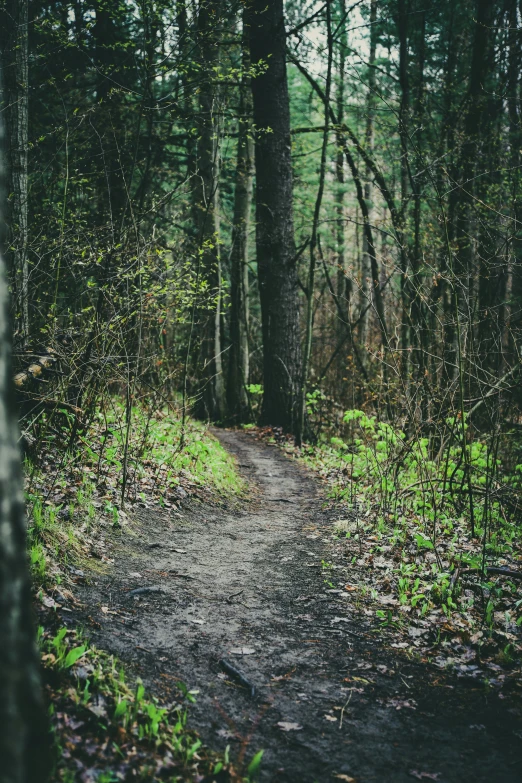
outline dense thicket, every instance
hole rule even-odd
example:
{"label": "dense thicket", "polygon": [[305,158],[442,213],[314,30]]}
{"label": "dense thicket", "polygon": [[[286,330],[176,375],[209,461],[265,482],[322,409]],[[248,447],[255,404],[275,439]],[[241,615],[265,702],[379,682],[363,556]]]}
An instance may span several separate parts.
{"label": "dense thicket", "polygon": [[518,424],[518,383],[522,296],[520,206],[520,104],[521,10],[516,0],[423,3],[419,0],[385,0],[267,3],[216,0],[51,2],[2,1],[2,56],[7,88],[4,112],[7,121],[10,170],[9,249],[17,355],[27,428],[67,427],[72,443],[107,391],[125,392],[129,409],[136,394],[182,400],[182,407],[219,422],[261,419],[312,438],[339,426],[341,411],[361,406],[433,439],[435,451],[448,439],[466,445],[471,431],[496,432]]}

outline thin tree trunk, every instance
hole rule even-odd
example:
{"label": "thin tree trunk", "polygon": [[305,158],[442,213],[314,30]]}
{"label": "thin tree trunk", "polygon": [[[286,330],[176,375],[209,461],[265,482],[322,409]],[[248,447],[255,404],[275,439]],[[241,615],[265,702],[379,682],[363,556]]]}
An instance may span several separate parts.
{"label": "thin tree trunk", "polygon": [[219,64],[219,50],[216,34],[216,27],[221,15],[222,0],[201,0],[198,12],[198,48],[199,60],[204,69],[199,94],[197,170],[193,180],[193,191],[194,215],[198,239],[198,260],[204,280],[208,283],[211,300],[201,311],[202,326],[201,339],[202,377],[203,381],[201,401],[206,416],[213,420],[221,420],[225,415],[226,408],[225,389],[223,374],[220,319],[222,304],[222,276],[220,250],[219,187],[219,173],[220,169],[219,152],[220,123],[219,118],[219,96],[215,70]]}
{"label": "thin tree trunk", "polygon": [[[364,195],[362,180],[353,155],[343,134],[341,141],[344,155],[352,176],[356,191],[356,198],[361,211],[364,232],[371,261],[371,269],[373,290],[372,291],[382,344],[385,349],[389,347],[389,341],[384,312],[383,298],[380,283],[379,265],[377,260],[372,227],[369,221],[368,207]],[[326,106],[326,95],[318,83],[297,59],[292,57],[292,61],[308,81],[316,93]],[[334,110],[330,104],[329,112],[330,120],[334,125],[340,126]],[[355,141],[346,126],[342,126],[342,130],[346,130],[351,140]],[[391,197],[388,202],[394,205]],[[360,147],[356,144],[358,152]],[[383,190],[386,190],[383,182]]]}
{"label": "thin tree trunk", "polygon": [[26,524],[18,442],[19,436],[13,393],[11,362],[11,340],[8,311],[8,295],[3,257],[5,246],[3,223],[5,184],[2,152],[4,136],[2,118],[0,113],[0,423],[0,693],[0,783],[46,783],[50,768],[50,737],[47,714],[42,692],[31,607],[31,594],[26,551]]}
{"label": "thin tree trunk", "polygon": [[93,29],[93,37],[95,42],[97,74],[96,81],[96,95],[98,106],[100,133],[102,137],[104,170],[101,175],[99,186],[99,219],[101,225],[105,225],[109,213],[111,219],[112,241],[114,245],[120,241],[122,225],[127,204],[127,196],[121,155],[122,151],[122,141],[118,126],[118,119],[121,102],[120,96],[116,88],[123,81],[117,55],[118,37],[113,8],[103,0],[94,0],[95,19]]}
{"label": "thin tree trunk", "polygon": [[231,258],[231,295],[230,330],[231,344],[229,360],[229,371],[228,394],[229,412],[237,422],[247,419],[249,413],[246,386],[249,376],[249,347],[248,330],[249,308],[248,241],[253,190],[254,158],[254,149],[252,111],[252,94],[250,72],[250,56],[248,46],[248,26],[243,22],[243,72],[240,90],[240,111],[233,226]]}
{"label": "thin tree trunk", "polygon": [[[341,308],[336,321],[338,328],[338,340],[345,334],[345,323],[348,323],[350,315],[351,282],[346,273],[345,240],[345,179],[342,130],[336,128],[336,161],[335,172],[336,176],[335,207],[337,222],[336,226],[337,264],[337,300]],[[343,20],[340,38],[339,65],[336,101],[337,118],[341,125],[344,120],[344,75],[347,43],[346,20]],[[345,0],[340,0],[340,10],[341,18],[344,19],[345,13]],[[343,377],[343,368],[340,364],[340,376]]]}
{"label": "thin tree trunk", "polygon": [[5,0],[0,7],[0,41],[2,64],[4,75],[4,112],[6,128],[7,164],[8,168],[6,221],[8,228],[8,248],[6,255],[13,296],[14,318],[14,340],[16,348],[24,349],[29,333],[29,278],[28,255],[28,0]]}
{"label": "thin tree trunk", "polygon": [[398,0],[399,71],[399,79],[401,90],[401,100],[399,114],[399,132],[401,147],[401,163],[400,170],[401,192],[401,223],[400,246],[401,286],[401,369],[404,382],[409,386],[409,368],[410,328],[410,284],[408,278],[408,260],[407,237],[404,229],[406,221],[406,214],[409,192],[409,178],[408,174],[409,162],[409,122],[410,100],[409,69],[408,28],[409,0]]}
{"label": "thin tree trunk", "polygon": [[306,404],[307,377],[311,354],[313,334],[315,277],[316,259],[315,255],[318,242],[318,228],[323,196],[325,183],[330,114],[329,115],[333,48],[333,42],[331,26],[331,15],[330,4],[327,2],[326,9],[328,56],[324,110],[324,128],[319,175],[319,183],[313,218],[312,233],[310,243],[310,257],[307,290],[306,330],[302,371],[302,379],[299,404],[299,413],[298,426],[296,434],[296,444],[301,447],[304,432],[304,427]]}
{"label": "thin tree trunk", "polygon": [[[376,82],[375,75],[375,64],[377,37],[377,0],[371,0],[370,9],[370,44],[368,78],[368,85],[366,101],[366,115],[365,148],[369,156],[373,157],[374,135],[375,87]],[[368,303],[372,301],[372,278],[371,259],[366,238],[363,235],[363,247],[361,271],[360,311],[364,314],[360,320],[359,331],[359,340],[364,352],[368,337],[372,308],[367,307]],[[368,221],[373,224],[372,185],[372,180],[370,168],[366,164],[364,190],[364,197],[368,206]]]}
{"label": "thin tree trunk", "polygon": [[297,262],[294,239],[291,147],[289,101],[285,55],[286,41],[282,0],[252,0],[249,12],[251,61],[254,66],[261,63],[265,69],[252,81],[254,116],[256,135],[256,211],[257,225],[256,238],[263,341],[264,394],[261,421],[265,423],[279,426],[294,433],[298,424],[295,412],[301,377],[301,361]]}
{"label": "thin tree trunk", "polygon": [[[518,332],[522,321],[520,304],[522,300],[522,208],[520,188],[521,184],[520,168],[521,156],[520,152],[522,140],[521,126],[520,93],[521,37],[517,13],[517,0],[510,0],[509,27],[508,95],[507,99],[509,118],[509,140],[511,168],[511,211],[514,223],[512,237],[510,259],[508,274],[506,303],[503,316],[504,332],[502,339],[504,350],[509,352],[511,360],[516,357],[516,347],[512,340],[511,330],[515,328]],[[511,296],[519,305],[513,317],[512,308],[509,303]]]}

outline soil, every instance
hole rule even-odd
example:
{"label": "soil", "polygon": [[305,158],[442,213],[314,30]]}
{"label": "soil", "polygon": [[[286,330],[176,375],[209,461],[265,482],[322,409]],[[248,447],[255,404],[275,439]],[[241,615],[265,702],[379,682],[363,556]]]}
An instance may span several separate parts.
{"label": "soil", "polygon": [[[332,590],[325,581],[320,562],[328,559],[333,517],[313,477],[276,448],[259,442],[247,433],[220,431],[217,437],[235,456],[250,486],[250,499],[235,509],[191,503],[179,514],[142,509],[137,511],[129,532],[114,544],[115,562],[108,575],[94,575],[77,593],[85,608],[81,617],[93,642],[133,666],[163,703],[179,699],[178,680],[199,693],[190,709],[189,723],[212,748],[231,747],[231,757],[247,760],[264,748],[260,780],[302,782],[345,781],[395,783],[416,779],[455,783],[472,782],[511,783],[522,780],[522,710],[512,694],[499,693],[483,683],[454,677],[389,646],[372,616],[365,615],[353,593]],[[131,591],[145,586],[159,589],[132,595]]]}

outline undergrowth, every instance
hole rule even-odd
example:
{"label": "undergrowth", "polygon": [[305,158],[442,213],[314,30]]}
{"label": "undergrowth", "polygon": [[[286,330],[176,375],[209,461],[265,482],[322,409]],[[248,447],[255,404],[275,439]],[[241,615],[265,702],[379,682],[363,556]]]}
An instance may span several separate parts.
{"label": "undergrowth", "polygon": [[222,780],[239,781],[253,781],[260,765],[262,753],[257,753],[243,772],[237,771],[229,761],[229,748],[220,756],[205,749],[200,739],[187,727],[187,707],[195,701],[195,695],[178,681],[178,698],[172,703],[163,703],[148,693],[139,677],[132,686],[115,657],[92,646],[76,631],[62,627],[56,633],[40,628],[38,638],[41,650],[48,693],[50,697],[55,749],[55,781],[62,783],[73,783],[78,780],[91,780],[97,783],[113,783],[129,779],[151,783],[155,781],[179,781],[213,779],[218,774]]}
{"label": "undergrowth", "polygon": [[131,426],[127,433],[125,408],[117,398],[109,400],[86,432],[80,433],[73,448],[67,448],[67,434],[50,430],[40,443],[38,456],[26,459],[26,494],[29,518],[28,529],[29,554],[34,580],[38,586],[61,581],[61,570],[78,567],[104,568],[110,561],[101,534],[104,528],[124,530],[136,504],[144,506],[156,505],[179,514],[185,500],[206,500],[215,503],[230,502],[242,495],[245,485],[236,468],[235,460],[203,424],[189,419],[183,428],[178,416],[168,409],[158,410],[137,405],[132,409]]}
{"label": "undergrowth", "polygon": [[353,591],[374,607],[373,611],[381,629],[409,630],[410,641],[400,645],[423,647],[425,633],[441,641],[440,626],[464,639],[497,644],[497,658],[503,662],[514,662],[521,654],[522,608],[522,530],[519,522],[521,465],[509,469],[499,455],[498,442],[468,438],[465,455],[459,437],[462,427],[448,421],[449,436],[442,441],[423,437],[407,437],[404,432],[357,409],[344,414],[345,436],[298,450],[287,440],[285,449],[305,462],[324,479],[339,514],[333,529],[339,560],[332,564],[323,562],[323,576],[327,588]]}
{"label": "undergrowth", "polygon": [[242,495],[245,486],[236,469],[235,461],[203,424],[188,419],[183,427],[175,412],[136,404],[130,414],[116,397],[108,400],[85,431],[78,432],[74,445],[70,443],[72,420],[60,431],[55,424],[40,422],[41,437],[37,454],[25,460],[29,558],[42,626],[39,635],[56,743],[56,781],[106,783],[126,780],[147,781],[214,780],[253,781],[263,755],[259,753],[248,764],[230,765],[228,749],[222,758],[206,750],[197,736],[187,728],[187,707],[195,698],[180,681],[176,683],[177,701],[165,705],[146,692],[139,678],[133,686],[116,658],[92,646],[77,630],[56,627],[57,612],[75,607],[74,583],[87,577],[85,573],[107,570],[112,562],[112,548],[119,539],[134,534],[136,507],[157,508],[182,517],[185,502],[232,503]]}

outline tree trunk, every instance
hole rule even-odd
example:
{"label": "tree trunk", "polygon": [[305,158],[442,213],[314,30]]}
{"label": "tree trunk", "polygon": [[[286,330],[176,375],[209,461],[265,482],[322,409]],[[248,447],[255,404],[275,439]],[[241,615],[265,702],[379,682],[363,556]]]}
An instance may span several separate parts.
{"label": "tree trunk", "polygon": [[253,190],[254,158],[254,150],[252,112],[252,93],[250,73],[250,58],[248,46],[248,28],[244,21],[243,28],[243,72],[240,90],[239,130],[231,256],[231,297],[230,330],[231,344],[229,360],[229,371],[228,394],[229,413],[236,422],[247,420],[249,412],[246,386],[249,376],[249,349],[248,328],[249,306],[248,239]]}
{"label": "tree trunk", "polygon": [[294,412],[298,398],[301,374],[301,360],[297,264],[294,239],[292,177],[289,100],[285,56],[286,42],[282,0],[252,0],[249,14],[251,59],[254,66],[261,65],[262,71],[252,80],[254,120],[256,131],[256,211],[257,225],[256,238],[263,341],[264,393],[261,419],[263,423],[280,426],[289,431],[296,432],[297,418]]}
{"label": "tree trunk", "polygon": [[3,221],[5,186],[2,152],[4,136],[0,113],[0,423],[0,692],[0,783],[46,783],[50,766],[50,736],[45,705],[43,700],[31,608],[31,594],[26,552],[26,525],[18,443],[19,437],[13,394],[8,307],[8,296],[3,259],[4,243]]}
{"label": "tree trunk", "polygon": [[[374,135],[375,87],[376,83],[374,66],[376,57],[377,31],[376,19],[377,5],[376,0],[371,0],[370,9],[370,44],[368,78],[368,88],[366,100],[366,115],[365,148],[369,156],[373,157]],[[373,283],[372,278],[372,265],[366,236],[363,234],[363,247],[361,275],[361,283],[359,337],[364,357],[366,353],[365,348],[368,338],[372,308],[368,308],[368,304],[372,302]],[[368,221],[373,224],[372,185],[372,177],[369,167],[366,166],[365,174],[364,197],[368,206]]]}
{"label": "tree trunk", "polygon": [[199,62],[202,66],[202,75],[199,90],[197,165],[193,190],[194,215],[198,242],[198,261],[203,279],[208,284],[210,299],[201,310],[201,343],[202,375],[203,382],[200,401],[203,405],[205,415],[212,420],[219,420],[224,417],[226,408],[225,390],[223,374],[220,319],[222,303],[222,274],[219,242],[220,236],[219,207],[219,138],[220,132],[219,109],[219,93],[216,84],[216,69],[219,63],[219,48],[216,36],[216,25],[220,18],[222,0],[201,0],[198,11],[197,30]]}
{"label": "tree trunk", "polygon": [[324,128],[319,175],[319,183],[314,212],[310,245],[310,256],[307,289],[306,329],[302,367],[302,377],[299,404],[299,415],[296,433],[296,444],[301,447],[304,434],[304,429],[306,406],[306,397],[308,374],[313,340],[315,277],[316,259],[315,255],[319,239],[318,229],[325,184],[330,115],[330,98],[333,52],[333,39],[331,25],[330,5],[327,4],[326,13],[328,52],[328,59],[325,94],[324,111]]}
{"label": "tree trunk", "polygon": [[409,10],[409,0],[398,0],[398,25],[399,51],[399,77],[401,92],[401,99],[399,113],[399,132],[401,148],[401,165],[400,169],[401,189],[401,230],[399,236],[401,276],[401,369],[404,382],[408,386],[409,376],[409,360],[410,336],[409,332],[410,318],[410,301],[411,287],[408,277],[408,258],[407,243],[408,239],[405,232],[406,214],[409,192],[408,182],[409,122],[410,98],[409,71],[408,24]]}
{"label": "tree trunk", "polygon": [[6,218],[8,229],[8,248],[6,255],[12,290],[12,301],[14,312],[14,339],[16,348],[24,349],[29,333],[29,310],[28,225],[28,0],[4,0],[0,7],[0,47],[4,80],[4,112],[6,128],[6,147],[8,168]]}
{"label": "tree trunk", "polygon": [[[346,270],[345,245],[345,181],[343,143],[343,134],[339,127],[336,131],[336,164],[335,168],[336,180],[335,200],[336,222],[337,278],[337,297],[340,307],[340,311],[336,317],[338,340],[346,333],[346,325],[349,321],[350,315],[350,302],[352,290],[352,281],[347,277]],[[340,36],[339,66],[336,102],[337,118],[340,125],[344,122],[344,75],[347,43],[346,20],[343,20]],[[344,19],[345,11],[345,0],[340,0],[340,9],[341,18]],[[344,362],[340,362],[339,368],[341,381],[344,374]]]}
{"label": "tree trunk", "polygon": [[[520,90],[521,34],[517,19],[517,0],[510,0],[509,27],[508,105],[509,119],[509,139],[511,174],[510,178],[511,202],[511,210],[514,228],[512,236],[510,265],[509,263],[506,303],[503,320],[504,324],[504,332],[502,342],[505,350],[509,352],[509,358],[516,361],[517,352],[514,337],[518,338],[522,324],[522,232],[521,178],[520,172],[522,135],[521,130]],[[512,305],[508,304],[512,296]]]}
{"label": "tree trunk", "polygon": [[127,205],[127,195],[122,157],[125,148],[118,119],[121,109],[121,85],[123,81],[123,72],[118,55],[118,46],[121,42],[115,19],[115,9],[103,0],[94,0],[95,19],[93,29],[96,59],[96,95],[98,106],[97,115],[102,148],[103,170],[100,175],[99,186],[99,220],[101,225],[105,225],[109,214],[112,234],[111,241],[114,246],[120,241]]}

